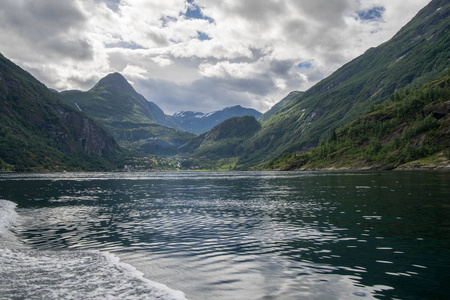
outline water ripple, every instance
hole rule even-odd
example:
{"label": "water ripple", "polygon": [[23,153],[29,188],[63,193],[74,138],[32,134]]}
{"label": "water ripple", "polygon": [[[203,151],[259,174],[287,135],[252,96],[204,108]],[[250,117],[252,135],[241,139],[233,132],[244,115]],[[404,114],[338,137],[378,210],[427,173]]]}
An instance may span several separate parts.
{"label": "water ripple", "polygon": [[[449,226],[450,215],[444,205],[449,191],[448,185],[442,184],[433,190],[439,191],[441,196],[432,200],[419,189],[405,200],[405,188],[410,192],[418,185],[414,176],[410,176],[411,184],[404,183],[405,174],[393,180],[396,175],[357,173],[289,173],[267,172],[211,173],[154,173],[132,174],[91,173],[69,174],[14,174],[7,179],[0,174],[0,186],[8,184],[8,197],[17,199],[21,219],[13,230],[31,247],[42,250],[100,250],[114,253],[152,278],[193,295],[195,299],[265,299],[320,298],[402,298],[411,289],[418,293],[421,278],[439,276],[450,264],[439,255],[447,255],[443,249],[449,249],[447,239],[442,239],[430,226]],[[408,280],[405,286],[390,287],[393,276]],[[437,244],[437,251],[424,260],[428,242]],[[439,177],[428,181],[431,186]],[[418,218],[417,211],[423,212]]]}

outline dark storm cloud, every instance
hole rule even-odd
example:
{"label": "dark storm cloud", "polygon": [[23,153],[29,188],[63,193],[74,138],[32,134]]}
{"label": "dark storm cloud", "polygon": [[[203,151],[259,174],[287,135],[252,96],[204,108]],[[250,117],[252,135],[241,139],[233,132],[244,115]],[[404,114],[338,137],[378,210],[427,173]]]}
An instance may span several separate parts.
{"label": "dark storm cloud", "polygon": [[[92,58],[92,47],[86,38],[71,36],[70,31],[74,29],[79,30],[86,23],[86,18],[80,10],[75,6],[74,2],[69,2],[57,0],[35,0],[13,1],[0,0],[0,22],[2,31],[7,32],[11,35],[17,45],[22,47],[19,55],[26,56],[34,55],[38,52],[42,52],[52,59],[70,56],[74,58],[83,60]],[[4,36],[1,40],[5,40]]]}
{"label": "dark storm cloud", "polygon": [[73,4],[73,2],[69,2],[57,0],[39,0],[17,1],[10,1],[2,0],[0,5],[1,23],[10,30],[13,30],[25,37],[35,40],[38,40],[44,36],[61,34],[74,26],[83,24],[86,19],[80,11]]}
{"label": "dark storm cloud", "polygon": [[304,13],[307,17],[319,23],[323,26],[344,26],[345,24],[344,18],[346,13],[351,12],[355,6],[355,2],[351,0],[335,0],[331,1],[327,0],[316,0],[312,1],[293,1],[292,3],[298,8],[300,12]]}
{"label": "dark storm cloud", "polygon": [[288,75],[289,72],[294,64],[295,63],[291,60],[281,60],[283,61],[277,60],[272,60],[274,61],[270,61],[270,69],[274,74],[282,76]]}

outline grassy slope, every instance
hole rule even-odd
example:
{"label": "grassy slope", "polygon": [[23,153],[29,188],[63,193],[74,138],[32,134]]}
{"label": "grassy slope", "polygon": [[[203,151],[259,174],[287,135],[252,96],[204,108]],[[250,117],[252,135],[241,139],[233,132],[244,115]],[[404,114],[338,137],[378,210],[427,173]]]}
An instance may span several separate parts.
{"label": "grassy slope", "polygon": [[297,98],[301,95],[303,94],[303,92],[295,91],[291,92],[287,96],[277,103],[270,109],[261,116],[258,120],[258,121],[263,122],[267,121],[269,118],[282,109],[288,105]]}
{"label": "grassy slope", "polygon": [[414,89],[405,89],[395,93],[390,97],[391,101],[385,105],[372,106],[367,113],[333,133],[328,141],[321,146],[303,153],[286,155],[268,164],[267,168],[285,169],[314,168],[374,168],[391,169],[401,167],[450,167],[450,75],[441,79]]}
{"label": "grassy slope", "polygon": [[388,100],[390,95],[397,89],[426,82],[442,75],[450,65],[450,34],[448,30],[450,23],[450,3],[445,0],[434,0],[427,6],[389,41],[375,48],[369,49],[366,53],[345,65],[327,78],[320,82],[262,123],[262,128],[246,145],[246,150],[240,159],[239,165],[246,167],[270,160],[289,152],[300,151],[317,146],[321,142],[325,141],[335,129],[350,122],[367,110],[371,104],[378,104]]}

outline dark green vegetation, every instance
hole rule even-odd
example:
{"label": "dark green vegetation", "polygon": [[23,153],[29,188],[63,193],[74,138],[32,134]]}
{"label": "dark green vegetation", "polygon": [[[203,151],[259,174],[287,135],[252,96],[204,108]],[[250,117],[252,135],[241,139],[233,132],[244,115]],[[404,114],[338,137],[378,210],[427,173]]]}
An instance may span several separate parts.
{"label": "dark green vegetation", "polygon": [[389,102],[384,105],[375,105],[370,107],[368,112],[347,125],[332,133],[328,141],[319,147],[299,154],[285,155],[277,160],[271,162],[265,167],[278,169],[321,168],[346,168],[368,168],[391,169],[401,166],[406,167],[436,167],[448,165],[450,158],[450,74],[444,78],[417,88],[400,90],[392,95]]}
{"label": "dark green vegetation", "polygon": [[320,82],[263,122],[261,130],[257,133],[246,143],[244,152],[240,159],[239,164],[245,168],[280,157],[284,154],[306,150],[326,141],[333,131],[360,116],[371,106],[386,102],[395,91],[407,87],[417,86],[436,79],[445,74],[450,66],[450,3],[446,0],[433,0],[423,9],[389,41],[375,48],[370,49],[364,54],[345,65],[330,76]]}
{"label": "dark green vegetation", "polygon": [[138,94],[122,75],[115,73],[107,76],[101,80],[90,90],[86,92],[76,91],[67,91],[61,93],[62,98],[73,107],[80,110],[90,117],[98,121],[121,145],[144,154],[171,155],[176,154],[177,148],[196,136],[186,132],[179,131],[173,128],[164,125],[176,126],[164,113],[157,105],[146,100],[142,95]]}
{"label": "dark green vegetation", "polygon": [[231,107],[228,107],[221,110],[205,114],[197,112],[188,111],[184,111],[177,113],[169,118],[176,124],[179,129],[190,132],[198,134],[203,133],[211,129],[220,123],[232,117],[251,116],[255,117],[257,120],[262,114],[254,109],[244,108],[239,105]]}
{"label": "dark green vegetation", "polygon": [[0,54],[0,104],[2,108],[0,115],[0,171],[32,171],[55,170],[110,170],[119,167],[123,158],[123,154],[113,139],[92,120],[63,103],[58,95],[48,89],[29,74],[17,66]]}

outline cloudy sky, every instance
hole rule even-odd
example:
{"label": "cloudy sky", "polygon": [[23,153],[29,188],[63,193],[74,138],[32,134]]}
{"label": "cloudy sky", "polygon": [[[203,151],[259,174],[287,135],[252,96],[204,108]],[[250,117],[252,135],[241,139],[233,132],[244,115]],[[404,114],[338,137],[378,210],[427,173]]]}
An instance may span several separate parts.
{"label": "cloudy sky", "polygon": [[132,83],[137,91],[160,106],[168,115],[181,110],[208,112],[237,104],[264,112],[293,90],[305,90],[369,48],[388,40],[430,0],[171,0],[0,0],[0,52],[31,73],[47,86],[61,91],[71,89],[89,90],[99,79],[112,72],[120,72]]}

